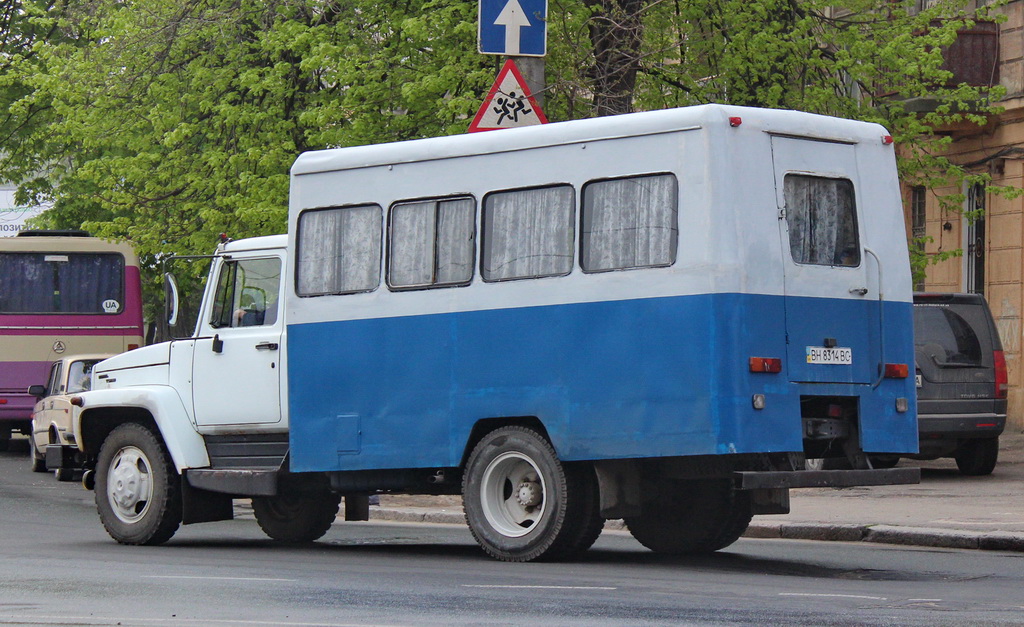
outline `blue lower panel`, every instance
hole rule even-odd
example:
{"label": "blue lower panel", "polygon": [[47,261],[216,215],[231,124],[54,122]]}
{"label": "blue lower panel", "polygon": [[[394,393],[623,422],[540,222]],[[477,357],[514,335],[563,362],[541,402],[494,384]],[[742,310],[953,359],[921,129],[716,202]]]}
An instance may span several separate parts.
{"label": "blue lower panel", "polygon": [[[458,466],[470,431],[477,421],[491,417],[534,416],[543,421],[560,456],[566,460],[802,450],[799,395],[814,393],[814,385],[789,383],[786,369],[780,374],[750,374],[749,356],[786,358],[783,298],[728,294],[580,304],[288,326],[289,395],[292,470],[299,471]],[[913,416],[894,417],[894,396],[913,394],[912,384],[905,381],[871,392],[867,385],[828,384],[829,392],[862,397],[862,407],[880,418],[865,418],[864,442],[885,442],[879,451],[916,451],[917,433]],[[764,393],[769,401],[765,410],[753,410],[750,399],[753,393]],[[836,323],[841,322],[842,301],[832,301]],[[909,329],[909,304],[904,314]]]}

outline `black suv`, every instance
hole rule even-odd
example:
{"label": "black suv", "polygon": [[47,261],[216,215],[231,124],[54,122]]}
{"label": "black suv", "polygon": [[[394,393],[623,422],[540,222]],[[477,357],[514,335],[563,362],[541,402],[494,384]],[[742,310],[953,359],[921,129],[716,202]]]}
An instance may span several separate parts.
{"label": "black suv", "polygon": [[1007,405],[1007,369],[1001,343],[987,303],[980,294],[949,294],[919,293],[914,295],[914,326],[920,453],[913,459],[955,458],[959,470],[966,475],[987,475],[993,471],[998,455],[998,438],[1005,426]]}

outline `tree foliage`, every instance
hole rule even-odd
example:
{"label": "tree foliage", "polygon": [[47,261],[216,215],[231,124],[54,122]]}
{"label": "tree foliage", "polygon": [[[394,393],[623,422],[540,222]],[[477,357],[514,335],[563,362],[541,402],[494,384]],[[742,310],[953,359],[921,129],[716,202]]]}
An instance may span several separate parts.
{"label": "tree foliage", "polygon": [[[210,251],[220,231],[236,237],[282,232],[286,225],[288,168],[300,151],[465,132],[501,60],[476,54],[477,0],[406,0],[384,3],[373,0],[2,0],[6,38],[0,45],[0,95],[7,105],[0,176],[22,184],[22,195],[54,202],[40,222],[54,227],[83,227],[107,237],[131,240],[145,257],[161,252],[193,253]],[[545,109],[551,121],[712,102],[803,110],[882,122],[905,148],[900,171],[907,182],[929,185],[968,175],[939,156],[949,138],[932,130],[959,121],[981,121],[1001,93],[951,83],[941,55],[960,29],[988,14],[966,13],[950,2],[913,14],[910,1],[848,0],[839,11],[823,0],[550,0]],[[937,100],[941,106],[926,115],[908,111],[905,102],[922,96]]]}

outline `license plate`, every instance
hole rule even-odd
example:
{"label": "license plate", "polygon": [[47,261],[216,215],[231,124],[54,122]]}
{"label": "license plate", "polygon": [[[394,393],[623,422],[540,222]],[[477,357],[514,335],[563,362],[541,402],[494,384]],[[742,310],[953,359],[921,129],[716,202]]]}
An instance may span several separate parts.
{"label": "license plate", "polygon": [[837,347],[827,348],[829,347],[806,346],[807,363],[814,364],[839,365],[852,365],[852,348]]}

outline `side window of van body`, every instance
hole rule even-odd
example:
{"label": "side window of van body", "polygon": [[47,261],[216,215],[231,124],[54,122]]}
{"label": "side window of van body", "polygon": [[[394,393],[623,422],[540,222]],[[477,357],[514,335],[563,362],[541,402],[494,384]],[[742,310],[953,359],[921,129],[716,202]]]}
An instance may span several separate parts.
{"label": "side window of van body", "polygon": [[495,192],[485,197],[483,208],[482,275],[485,281],[498,281],[568,275],[572,269],[573,258],[575,210],[575,189],[568,185]]}
{"label": "side window of van body", "polygon": [[595,181],[584,186],[582,195],[581,262],[584,272],[591,272],[672,265],[675,260],[678,237],[678,184],[672,173]]}
{"label": "side window of van body", "polygon": [[299,216],[296,291],[301,296],[313,296],[329,294],[342,294],[372,291],[378,287],[380,280],[380,263],[382,243],[381,224],[382,210],[377,204],[306,211]]}
{"label": "side window of van body", "polygon": [[427,199],[395,204],[391,209],[389,231],[388,282],[393,289],[434,287],[468,284],[473,276],[475,224],[475,201],[471,198]]}

